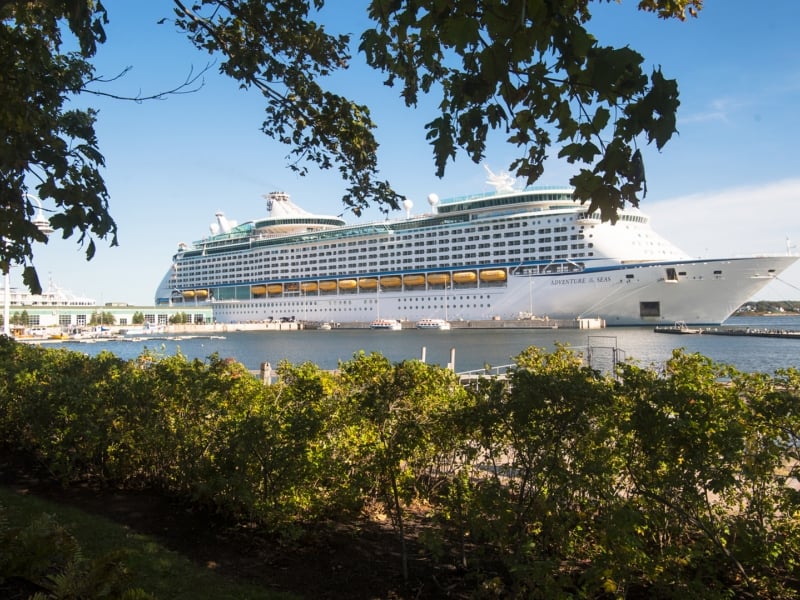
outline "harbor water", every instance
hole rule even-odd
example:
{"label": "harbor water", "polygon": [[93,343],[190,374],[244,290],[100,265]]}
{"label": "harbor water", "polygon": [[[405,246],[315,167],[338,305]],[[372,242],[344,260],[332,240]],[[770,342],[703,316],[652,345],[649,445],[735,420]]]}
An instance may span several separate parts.
{"label": "harbor water", "polygon": [[[375,331],[366,329],[301,330],[297,331],[230,331],[215,335],[160,336],[129,341],[104,340],[91,343],[66,341],[58,345],[92,355],[106,349],[125,359],[137,357],[145,348],[169,355],[179,352],[191,359],[205,359],[215,353],[224,358],[230,357],[244,364],[248,369],[258,370],[265,361],[275,367],[284,360],[294,364],[311,362],[324,369],[336,369],[340,362],[349,360],[360,351],[381,353],[393,362],[424,358],[427,363],[447,366],[453,358],[455,371],[463,372],[511,364],[515,356],[532,345],[552,352],[558,343],[567,345],[584,354],[612,353],[620,360],[630,360],[642,366],[662,366],[676,348],[683,348],[688,352],[701,354],[719,363],[729,364],[742,371],[774,373],[778,369],[792,367],[800,368],[800,339],[702,335],[672,335],[655,333],[652,327],[628,327],[591,330],[567,329],[453,329],[449,331],[427,331],[412,329],[397,331]],[[800,331],[800,316],[730,318],[724,326]]]}

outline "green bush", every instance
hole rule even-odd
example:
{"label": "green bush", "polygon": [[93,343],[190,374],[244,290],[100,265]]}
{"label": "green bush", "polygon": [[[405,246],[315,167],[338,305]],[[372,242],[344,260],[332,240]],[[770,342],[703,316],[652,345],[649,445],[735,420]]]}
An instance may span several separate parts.
{"label": "green bush", "polygon": [[[419,539],[429,559],[461,568],[477,596],[710,598],[749,597],[790,598],[798,593],[800,545],[798,475],[800,373],[791,369],[772,374],[744,374],[699,355],[676,351],[662,373],[627,363],[608,376],[589,369],[568,347],[549,353],[531,348],[520,354],[506,379],[486,378],[465,389],[450,371],[412,360],[393,364],[381,355],[359,353],[330,374],[311,364],[280,364],[278,382],[265,387],[240,364],[214,355],[203,361],[148,352],[129,362],[104,352],[92,358],[58,349],[31,348],[6,339],[0,341],[0,432],[8,447],[35,457],[65,484],[87,478],[124,487],[150,487],[215,510],[229,519],[254,522],[293,538],[310,525],[345,518],[378,505],[391,519],[402,542],[407,542],[409,517],[427,523]],[[401,569],[407,574],[410,556],[405,544]]]}

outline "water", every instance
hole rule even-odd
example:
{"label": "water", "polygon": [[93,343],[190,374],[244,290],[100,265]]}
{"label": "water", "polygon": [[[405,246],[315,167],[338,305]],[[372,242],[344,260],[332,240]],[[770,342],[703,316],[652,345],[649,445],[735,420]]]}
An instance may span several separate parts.
{"label": "water", "polygon": [[[670,357],[673,349],[683,347],[689,352],[698,352],[720,363],[730,364],[742,371],[772,373],[778,368],[800,367],[800,339],[655,334],[651,327],[609,328],[600,330],[534,329],[425,331],[405,330],[396,332],[364,330],[226,332],[223,339],[193,337],[177,340],[165,339],[87,343],[65,342],[61,346],[93,355],[105,349],[123,358],[135,358],[146,348],[171,354],[179,351],[188,357],[204,359],[214,353],[237,360],[252,370],[257,370],[264,361],[276,366],[282,359],[297,364],[309,361],[325,369],[335,369],[341,361],[351,360],[358,351],[379,352],[394,362],[421,357],[424,347],[426,362],[446,366],[454,350],[455,369],[460,372],[509,364],[525,347],[534,346],[552,351],[557,343],[567,344],[584,352],[591,346],[596,357],[611,348],[617,348],[619,357],[630,359],[643,366],[659,366]],[[800,317],[758,317],[754,318],[731,318],[725,324],[730,326],[800,330]]]}

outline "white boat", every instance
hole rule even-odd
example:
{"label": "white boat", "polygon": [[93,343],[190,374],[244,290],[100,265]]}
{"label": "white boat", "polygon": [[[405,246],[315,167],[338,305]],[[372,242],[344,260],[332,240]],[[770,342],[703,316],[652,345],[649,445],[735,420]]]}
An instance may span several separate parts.
{"label": "white boat", "polygon": [[649,218],[634,207],[620,210],[616,224],[601,221],[599,213],[587,213],[587,205],[575,201],[571,187],[514,189],[503,186],[499,191],[442,201],[432,194],[425,214],[411,215],[412,204],[407,201],[405,217],[348,226],[340,217],[313,215],[296,206],[286,193],[276,192],[267,197],[268,216],[236,225],[219,213],[210,236],[179,247],[156,293],[156,305],[210,306],[217,323],[261,321],[269,317],[302,314],[306,320],[334,322],[367,322],[379,310],[412,323],[438,313],[459,320],[515,320],[532,313],[555,319],[603,319],[607,325],[657,325],[681,321],[694,325],[719,324],[799,258],[791,254],[693,259],[652,230]]}
{"label": "white boat", "polygon": [[425,318],[427,319],[422,319],[416,322],[416,328],[420,329],[435,330],[450,330],[451,326],[449,322],[443,319],[439,319]]}
{"label": "white boat", "polygon": [[689,327],[683,320],[670,325],[661,325],[654,328],[654,333],[663,333],[684,335],[691,334],[700,334],[704,331],[700,328]]}
{"label": "white boat", "polygon": [[328,322],[324,322],[319,324],[318,329],[321,330],[332,330],[332,325]]}
{"label": "white boat", "polygon": [[123,335],[131,336],[154,335],[164,333],[166,329],[165,325],[156,324],[149,322],[144,322],[141,326],[124,328],[119,331]]}
{"label": "white boat", "polygon": [[377,330],[385,330],[398,331],[402,329],[402,324],[400,321],[389,319],[376,319],[370,323],[370,328]]}

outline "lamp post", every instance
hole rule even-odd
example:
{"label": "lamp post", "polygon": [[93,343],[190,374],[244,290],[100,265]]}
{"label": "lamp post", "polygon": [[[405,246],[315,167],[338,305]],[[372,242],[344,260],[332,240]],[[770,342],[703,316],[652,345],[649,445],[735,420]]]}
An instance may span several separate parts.
{"label": "lamp post", "polygon": [[[9,268],[4,275],[4,300],[3,323],[3,334],[10,337],[11,333],[10,322],[10,263]],[[38,211],[32,222],[43,234],[48,235],[54,231],[48,220],[45,219],[42,210],[42,204],[40,199],[33,194],[25,193],[25,197],[35,200],[38,207]]]}

